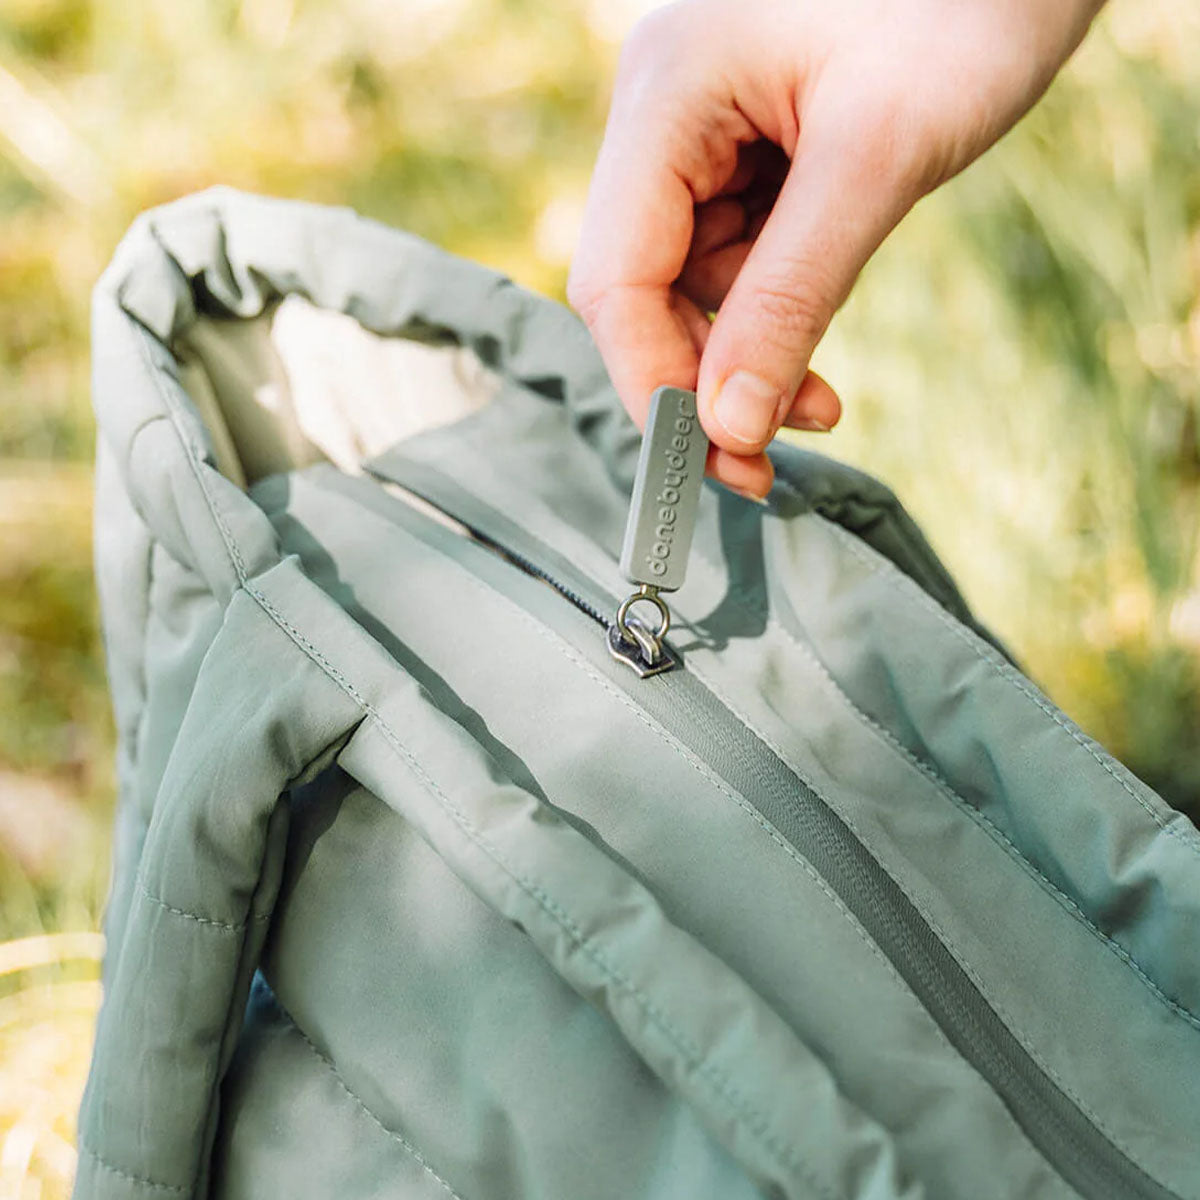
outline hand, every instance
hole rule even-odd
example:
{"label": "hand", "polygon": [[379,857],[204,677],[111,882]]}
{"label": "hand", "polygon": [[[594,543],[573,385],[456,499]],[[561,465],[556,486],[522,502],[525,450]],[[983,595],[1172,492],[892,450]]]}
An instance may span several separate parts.
{"label": "hand", "polygon": [[974,160],[1028,110],[1081,39],[1103,0],[684,0],[652,13],[635,28],[622,52],[611,109],[568,286],[568,296],[589,327],[623,402],[640,427],[653,389],[662,383],[697,389],[700,418],[713,443],[708,472],[737,490],[762,497],[772,484],[772,468],[763,450],[782,424],[801,429],[829,430],[840,417],[841,405],[831,386],[807,368],[812,352],[869,256],[916,201]]}

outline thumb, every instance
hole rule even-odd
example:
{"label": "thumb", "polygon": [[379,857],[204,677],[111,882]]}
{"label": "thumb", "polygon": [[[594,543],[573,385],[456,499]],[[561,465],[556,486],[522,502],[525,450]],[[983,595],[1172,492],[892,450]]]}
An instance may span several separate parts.
{"label": "thumb", "polygon": [[760,453],[785,421],[802,428],[830,429],[840,415],[840,403],[830,387],[807,369],[814,349],[871,254],[912,203],[907,188],[887,187],[875,157],[843,131],[841,137],[806,146],[803,135],[774,207],[720,307],[702,354],[697,387],[699,416],[713,443],[742,455]]}

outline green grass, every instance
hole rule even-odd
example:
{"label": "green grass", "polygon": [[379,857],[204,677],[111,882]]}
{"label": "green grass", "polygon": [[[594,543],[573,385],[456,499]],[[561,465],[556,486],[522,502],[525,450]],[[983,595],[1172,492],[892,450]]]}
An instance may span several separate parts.
{"label": "green grass", "polygon": [[[561,296],[575,226],[603,123],[616,48],[589,20],[620,25],[611,6],[503,0],[381,5],[378,0],[185,0],[137,7],[106,0],[2,0],[0,11],[0,937],[0,1089],[0,1197],[65,1196],[71,1167],[71,1126],[86,1063],[96,992],[95,944],[58,936],[97,929],[107,877],[113,741],[90,568],[89,290],[123,231],[140,209],[213,183],[354,206]],[[1002,146],[913,213],[872,264],[818,356],[847,405],[843,427],[813,444],[885,477],[921,522],[974,603],[1063,708],[1180,808],[1200,810],[1200,568],[1200,175],[1194,167],[1200,116],[1200,11],[1193,5],[1148,0],[1117,5],[1040,108]]]}

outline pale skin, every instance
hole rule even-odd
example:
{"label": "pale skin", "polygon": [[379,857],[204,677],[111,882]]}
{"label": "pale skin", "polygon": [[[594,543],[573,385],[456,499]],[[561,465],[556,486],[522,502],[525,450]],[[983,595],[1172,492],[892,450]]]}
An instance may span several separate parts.
{"label": "pale skin", "polygon": [[870,256],[915,202],[975,160],[1029,110],[1082,39],[1102,0],[681,0],[642,19],[623,48],[604,140],[594,173],[567,294],[596,341],[623,404],[641,427],[653,389],[663,383],[697,390],[699,416],[713,444],[707,469],[713,477],[747,496],[764,497],[774,476],[764,449],[782,425],[819,433],[835,426],[842,404],[830,384],[808,368],[814,349]]}

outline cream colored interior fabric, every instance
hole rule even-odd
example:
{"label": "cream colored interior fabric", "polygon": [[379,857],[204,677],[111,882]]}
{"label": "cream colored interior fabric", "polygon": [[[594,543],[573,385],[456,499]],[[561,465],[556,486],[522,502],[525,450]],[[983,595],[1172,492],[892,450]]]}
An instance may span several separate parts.
{"label": "cream colored interior fabric", "polygon": [[362,460],[424,430],[456,421],[483,407],[496,393],[498,380],[469,349],[376,336],[345,314],[322,309],[294,295],[253,320],[200,318],[176,346],[183,381],[211,433],[218,469],[244,488],[262,477],[327,459],[346,472],[360,473]]}

